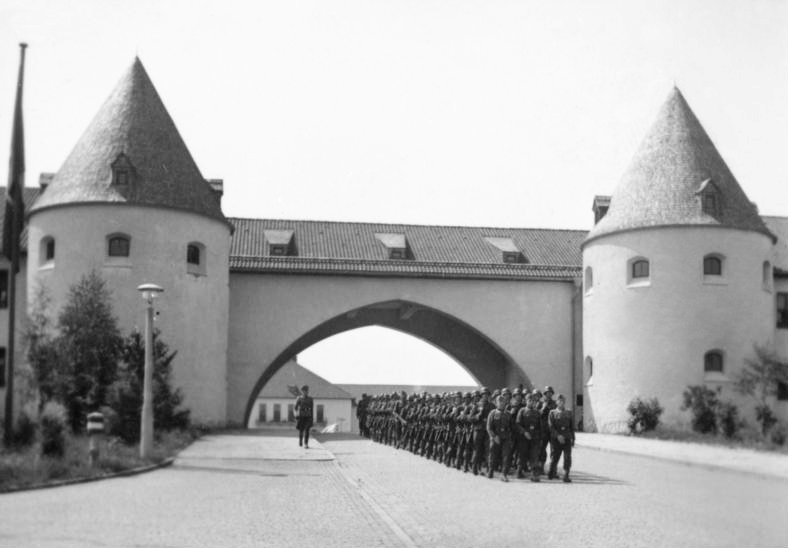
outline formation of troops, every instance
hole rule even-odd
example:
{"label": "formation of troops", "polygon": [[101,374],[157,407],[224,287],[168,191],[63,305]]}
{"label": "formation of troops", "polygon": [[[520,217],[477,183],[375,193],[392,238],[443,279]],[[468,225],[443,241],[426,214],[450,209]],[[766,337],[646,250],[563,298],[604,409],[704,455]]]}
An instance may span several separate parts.
{"label": "formation of troops", "polygon": [[497,471],[501,473],[503,481],[508,481],[512,470],[516,470],[516,477],[523,480],[529,473],[531,481],[538,482],[545,473],[548,444],[551,450],[547,479],[557,479],[557,465],[563,454],[563,482],[570,482],[571,454],[575,436],[572,412],[566,408],[565,396],[559,394],[555,399],[552,387],[548,386],[542,391],[504,388],[491,393],[486,387],[474,392],[434,394],[408,394],[404,392],[371,396],[363,395],[356,408],[362,435],[375,441],[396,447],[475,475],[483,472],[491,479]]}

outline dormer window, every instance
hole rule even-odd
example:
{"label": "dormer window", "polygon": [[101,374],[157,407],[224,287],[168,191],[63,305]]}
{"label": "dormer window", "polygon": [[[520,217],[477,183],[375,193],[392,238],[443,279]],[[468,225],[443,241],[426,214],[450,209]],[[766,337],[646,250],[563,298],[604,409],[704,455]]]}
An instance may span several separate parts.
{"label": "dormer window", "polygon": [[265,243],[269,256],[297,256],[293,230],[264,230]]}
{"label": "dormer window", "polygon": [[609,196],[597,195],[594,199],[592,209],[594,213],[594,224],[598,223],[607,213],[610,205],[611,197]]}
{"label": "dormer window", "polygon": [[711,179],[706,179],[700,186],[696,193],[699,197],[700,200],[702,213],[714,217],[720,216],[721,208],[721,196],[719,190],[716,185]]}
{"label": "dormer window", "polygon": [[484,238],[485,241],[495,247],[501,254],[501,259],[503,263],[511,264],[526,263],[527,261],[524,255],[511,238],[509,237],[490,236]]}
{"label": "dormer window", "polygon": [[134,168],[126,154],[120,153],[111,165],[112,171],[112,185],[117,187],[120,189],[126,189],[131,185],[134,172]]}
{"label": "dormer window", "polygon": [[387,252],[388,259],[395,260],[405,260],[412,259],[412,256],[409,251],[409,246],[406,238],[404,234],[390,233],[376,233],[375,238],[383,244]]}

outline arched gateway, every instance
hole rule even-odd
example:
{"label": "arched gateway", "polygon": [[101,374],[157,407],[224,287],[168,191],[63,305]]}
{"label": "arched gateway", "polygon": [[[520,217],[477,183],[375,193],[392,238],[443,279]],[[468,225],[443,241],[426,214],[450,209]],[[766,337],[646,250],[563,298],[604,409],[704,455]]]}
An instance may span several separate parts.
{"label": "arched gateway", "polygon": [[231,421],[246,425],[258,392],[287,360],[312,345],[337,333],[375,324],[410,334],[438,347],[462,364],[480,383],[495,386],[552,384],[569,395],[575,393],[580,384],[573,381],[579,354],[580,312],[575,280],[579,275],[577,245],[586,233],[575,231],[454,227],[245,219],[230,219],[236,228],[230,252],[230,307],[228,354],[228,416]]}

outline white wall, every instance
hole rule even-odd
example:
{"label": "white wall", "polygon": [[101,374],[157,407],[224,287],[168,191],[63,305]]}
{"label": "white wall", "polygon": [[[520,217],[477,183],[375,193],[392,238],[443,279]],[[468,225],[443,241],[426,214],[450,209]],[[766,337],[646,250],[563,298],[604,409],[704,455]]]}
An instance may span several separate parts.
{"label": "white wall", "polygon": [[[662,228],[621,233],[594,240],[584,248],[584,267],[593,267],[593,288],[585,293],[583,329],[584,355],[593,359],[593,383],[586,387],[585,417],[587,427],[604,431],[620,429],[627,416],[626,406],[634,396],[657,397],[665,409],[663,422],[686,423],[689,415],[679,410],[686,385],[705,384],[722,388],[724,397],[740,401],[732,390],[732,381],[743,366],[745,358],[753,357],[753,343],[766,344],[774,337],[774,292],[762,285],[762,263],[771,257],[772,241],[762,234],[729,229],[699,228]],[[631,286],[627,284],[628,260],[637,256],[649,258],[651,267],[649,286]],[[724,254],[723,279],[715,282],[703,277],[703,256],[713,252]],[[714,348],[724,352],[724,375],[715,380],[704,374],[704,354]]]}
{"label": "white wall", "polygon": [[[171,209],[122,205],[94,204],[52,208],[33,213],[29,221],[28,294],[31,299],[37,283],[46,284],[53,298],[52,312],[55,317],[65,301],[69,288],[91,269],[96,269],[107,282],[113,298],[113,308],[124,336],[135,328],[144,329],[145,305],[136,287],[144,283],[156,283],[166,290],[154,305],[159,313],[156,323],[170,349],[179,351],[173,363],[173,383],[185,394],[184,405],[191,410],[193,421],[200,423],[224,423],[226,419],[226,378],[228,301],[229,227],[222,222],[199,215]],[[187,272],[186,253],[187,243],[198,241],[206,246],[206,276],[196,276]],[[106,236],[117,231],[131,236],[131,255],[127,261],[107,257]],[[53,264],[41,264],[38,250],[39,242],[49,234],[56,238],[56,256]]]}

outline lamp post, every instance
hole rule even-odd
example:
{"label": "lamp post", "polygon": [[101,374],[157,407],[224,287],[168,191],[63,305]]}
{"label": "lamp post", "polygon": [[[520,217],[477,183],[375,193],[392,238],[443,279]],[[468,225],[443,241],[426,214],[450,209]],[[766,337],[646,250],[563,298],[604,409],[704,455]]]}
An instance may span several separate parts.
{"label": "lamp post", "polygon": [[147,304],[147,310],[145,326],[145,353],[143,395],[141,422],[140,457],[144,459],[150,457],[153,444],[153,396],[152,391],[153,369],[154,365],[153,360],[153,302],[159,293],[163,292],[163,288],[154,284],[144,284],[137,287]]}

